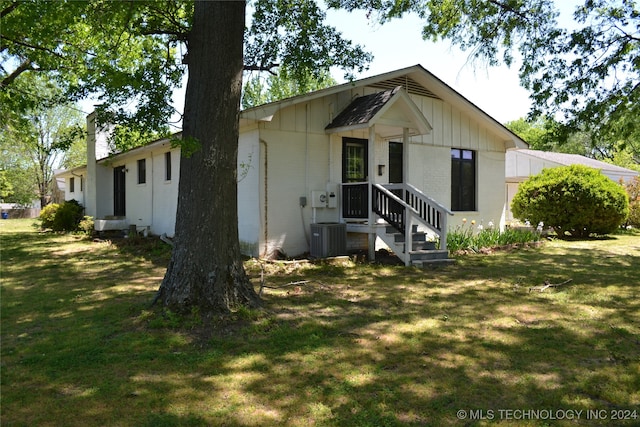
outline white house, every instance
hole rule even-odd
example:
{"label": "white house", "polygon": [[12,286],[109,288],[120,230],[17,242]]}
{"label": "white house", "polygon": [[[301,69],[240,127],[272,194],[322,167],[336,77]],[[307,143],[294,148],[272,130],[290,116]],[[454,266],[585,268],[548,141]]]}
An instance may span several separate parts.
{"label": "white house", "polygon": [[506,219],[509,221],[513,219],[510,208],[511,202],[517,191],[520,183],[526,180],[531,176],[539,174],[543,169],[578,164],[598,169],[603,174],[616,182],[629,182],[635,177],[640,174],[636,171],[575,154],[549,152],[527,149],[509,149],[506,154],[507,211]]}
{"label": "white house", "polygon": [[[429,250],[441,258],[433,248],[415,241],[439,240],[441,252],[446,252],[446,230],[464,218],[504,225],[506,220],[505,153],[509,148],[527,148],[526,143],[421,66],[417,65],[245,110],[241,113],[238,162],[238,190],[239,236],[243,253],[254,256],[269,256],[278,250],[289,255],[333,251],[333,240],[344,240],[348,249],[368,248],[371,257],[377,243],[383,242],[408,264],[430,257],[414,253]],[[88,163],[86,169],[78,168],[59,175],[85,183],[78,194],[67,193],[67,198],[84,198],[87,213],[99,219],[95,228],[134,225],[155,234],[173,235],[176,211],[180,157],[178,148],[172,148],[168,139],[159,140],[124,153],[108,156],[105,143],[89,115]],[[388,223],[395,229],[395,236],[385,227]]]}

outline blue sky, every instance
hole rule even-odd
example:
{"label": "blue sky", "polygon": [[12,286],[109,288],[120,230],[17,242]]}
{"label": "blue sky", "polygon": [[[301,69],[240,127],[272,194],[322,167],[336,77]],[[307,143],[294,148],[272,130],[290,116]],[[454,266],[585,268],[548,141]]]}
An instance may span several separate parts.
{"label": "blue sky", "polygon": [[[328,21],[343,33],[344,37],[362,45],[375,56],[367,71],[356,77],[363,78],[418,64],[424,67],[497,120],[502,123],[526,116],[531,106],[527,91],[520,87],[518,76],[518,63],[511,68],[504,67],[490,67],[477,61],[473,63],[468,61],[468,54],[453,46],[447,41],[435,43],[423,40],[421,36],[422,22],[415,16],[409,16],[381,25],[367,19],[365,12],[328,11]],[[333,76],[340,82],[344,81],[342,72],[336,71]]]}
{"label": "blue sky", "polygon": [[[436,42],[422,40],[421,33],[423,23],[416,15],[409,15],[382,25],[375,22],[375,18],[368,19],[365,12],[350,12],[329,10],[327,14],[328,22],[336,27],[348,39],[363,46],[375,55],[369,70],[356,77],[363,78],[418,64],[424,67],[501,123],[527,116],[531,106],[528,92],[520,86],[518,75],[519,62],[515,61],[511,68],[505,66],[491,67],[478,61],[469,61],[469,54],[453,46],[448,41]],[[572,15],[575,9],[583,0],[557,0],[555,3],[561,14],[558,20],[561,26],[570,27],[575,25]],[[333,74],[339,82],[344,81],[341,71]]]}

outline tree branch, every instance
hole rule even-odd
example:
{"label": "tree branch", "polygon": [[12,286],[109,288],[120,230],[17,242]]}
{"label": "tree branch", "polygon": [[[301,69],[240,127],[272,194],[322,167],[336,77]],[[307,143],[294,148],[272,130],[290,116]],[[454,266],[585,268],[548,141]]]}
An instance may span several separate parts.
{"label": "tree branch", "polygon": [[188,37],[188,33],[179,31],[165,30],[155,29],[157,30],[151,30],[141,31],[140,34],[145,36],[152,35],[167,35],[175,37],[177,40],[182,41],[186,41]]}
{"label": "tree branch", "polygon": [[280,64],[275,63],[271,63],[267,65],[251,65],[245,64],[244,66],[244,70],[247,71],[266,71],[272,74],[273,75],[278,75],[273,70],[273,68],[277,68]]}
{"label": "tree branch", "polygon": [[1,34],[0,38],[21,46],[26,47],[30,49],[42,51],[47,52],[53,55],[60,57],[62,57],[63,56],[59,53],[55,52],[55,51],[45,47],[33,45],[20,41],[9,38]]}
{"label": "tree branch", "polygon": [[521,11],[517,10],[513,7],[496,0],[489,0],[489,2],[495,5],[504,10],[512,13],[520,17],[526,21],[529,21],[529,17]]}
{"label": "tree branch", "polygon": [[14,10],[19,4],[19,2],[17,1],[15,1],[12,3],[0,12],[0,18],[3,18]]}
{"label": "tree branch", "polygon": [[34,70],[31,60],[27,59],[18,67],[10,74],[6,77],[0,83],[0,88],[6,87],[10,84],[23,72],[29,70]]}

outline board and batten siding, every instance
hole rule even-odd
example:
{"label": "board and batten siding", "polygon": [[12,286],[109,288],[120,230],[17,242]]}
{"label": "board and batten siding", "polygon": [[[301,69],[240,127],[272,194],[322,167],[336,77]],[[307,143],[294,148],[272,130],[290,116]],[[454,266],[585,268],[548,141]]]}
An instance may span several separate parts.
{"label": "board and batten siding", "polygon": [[[368,129],[332,134],[325,133],[324,127],[355,98],[378,91],[369,87],[359,87],[308,101],[285,106],[279,110],[268,120],[259,122],[254,129],[243,129],[241,133],[239,158],[256,149],[260,156],[252,156],[252,164],[260,173],[254,176],[247,175],[239,184],[239,220],[241,243],[249,254],[270,255],[278,250],[292,256],[308,251],[310,239],[310,223],[315,222],[335,222],[340,220],[340,209],[312,208],[312,191],[317,190],[326,191],[329,185],[340,184],[342,171],[342,138],[346,136],[367,139],[369,135]],[[478,120],[441,100],[419,95],[410,96],[434,128],[429,134],[411,137],[408,149],[410,161],[409,182],[445,206],[450,206],[451,188],[451,148],[471,149],[477,152],[477,211],[461,213],[468,219],[486,223],[492,221],[497,225],[503,221],[505,196],[504,165],[505,142]],[[388,164],[388,140],[377,136],[374,144],[375,164]],[[388,183],[388,167],[384,175],[371,177],[374,182]],[[307,197],[306,207],[300,207],[300,197]],[[450,219],[450,225],[455,226],[455,219]],[[402,141],[400,137],[391,141]],[[260,223],[259,230],[254,226]]]}
{"label": "board and batten siding", "polygon": [[[260,150],[260,167],[263,171],[260,180],[267,179],[266,198],[262,182],[260,186],[261,223],[268,233],[268,237],[265,242],[265,229],[261,230],[259,250],[261,254],[270,255],[277,251],[293,256],[309,251],[310,233],[310,225],[314,220],[314,210],[311,206],[312,191],[319,190],[326,191],[332,159],[330,153],[330,136],[324,132],[328,117],[328,111],[325,99],[317,99],[309,102],[290,106],[282,109],[275,114],[271,121],[260,122],[259,127]],[[334,222],[339,219],[338,209],[315,209],[315,222]],[[300,197],[306,197],[307,201],[305,208],[300,206]]]}

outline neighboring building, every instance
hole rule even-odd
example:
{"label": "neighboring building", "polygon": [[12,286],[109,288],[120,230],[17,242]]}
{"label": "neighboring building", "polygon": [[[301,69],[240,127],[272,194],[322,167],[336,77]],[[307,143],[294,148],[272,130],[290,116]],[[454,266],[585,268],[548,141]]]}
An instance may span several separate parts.
{"label": "neighboring building", "polygon": [[[241,113],[238,161],[238,188],[239,236],[243,253],[254,256],[269,256],[278,251],[292,256],[313,250],[319,234],[317,224],[334,223],[345,224],[348,249],[367,248],[372,256],[377,236],[398,253],[402,252],[385,233],[382,221],[392,224],[411,241],[414,225],[446,246],[447,224],[458,225],[463,218],[505,225],[505,153],[508,148],[527,148],[526,143],[421,66],[418,65],[245,110]],[[107,157],[105,140],[95,128],[91,114],[88,119],[88,167],[59,174],[67,179],[67,198],[83,199],[88,214],[100,219],[111,219],[117,226],[132,225],[155,234],[174,235],[180,160],[179,149],[172,148],[167,138],[127,152]],[[75,197],[70,193],[70,178],[86,183]],[[99,222],[96,227],[111,227],[109,222]],[[398,254],[409,265],[410,257]],[[451,219],[450,214],[460,218],[460,222]]]}
{"label": "neighboring building", "polygon": [[578,164],[594,168],[599,170],[606,176],[616,182],[630,182],[634,177],[639,175],[638,172],[611,164],[575,154],[571,154],[539,151],[528,149],[509,149],[506,155],[507,210],[507,214],[506,219],[509,221],[513,220],[510,208],[511,202],[517,191],[520,183],[526,180],[531,176],[539,174],[543,169]]}

